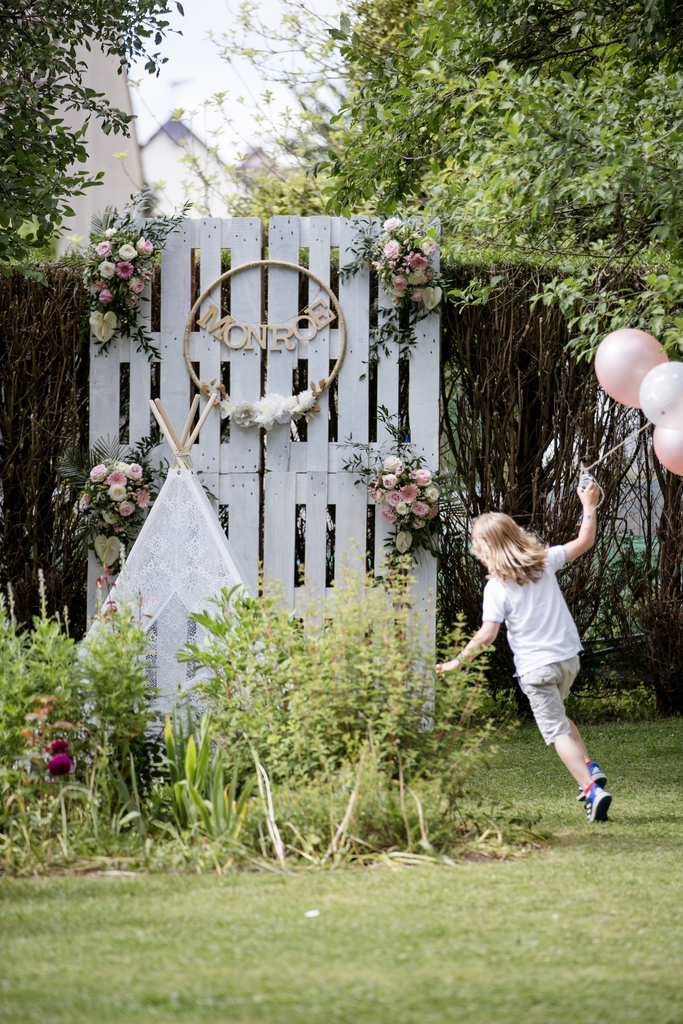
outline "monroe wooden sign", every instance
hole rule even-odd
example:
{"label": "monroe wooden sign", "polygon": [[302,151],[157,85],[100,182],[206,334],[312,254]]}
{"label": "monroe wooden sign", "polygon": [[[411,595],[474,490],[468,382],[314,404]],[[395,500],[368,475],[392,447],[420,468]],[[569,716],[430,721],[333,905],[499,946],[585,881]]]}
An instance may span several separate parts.
{"label": "monroe wooden sign", "polygon": [[212,303],[208,310],[198,322],[198,326],[226,344],[230,349],[254,350],[254,339],[264,351],[267,347],[270,352],[281,352],[283,343],[288,351],[295,350],[299,341],[312,342],[320,330],[332,323],[336,317],[325,300],[319,299],[304,309],[294,325],[256,324],[240,323],[229,314],[218,320],[219,312],[218,307]]}

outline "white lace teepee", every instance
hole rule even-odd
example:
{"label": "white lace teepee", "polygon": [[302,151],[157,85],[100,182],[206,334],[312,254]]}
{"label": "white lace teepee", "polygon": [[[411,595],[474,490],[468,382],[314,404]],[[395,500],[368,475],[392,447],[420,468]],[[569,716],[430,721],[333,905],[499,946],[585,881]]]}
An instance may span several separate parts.
{"label": "white lace teepee", "polygon": [[[180,688],[185,691],[196,679],[192,663],[178,663],[174,655],[187,641],[200,642],[206,631],[188,618],[192,614],[210,608],[210,600],[224,588],[242,587],[248,591],[244,575],[207,495],[192,467],[189,452],[214,402],[210,401],[190,438],[186,441],[198,402],[197,396],[180,440],[176,435],[160,402],[150,404],[175,456],[165,482],[130,552],[107,601],[141,602],[143,619],[146,623],[154,653],[149,672],[151,681],[158,689],[157,704],[160,714],[170,710]],[[196,702],[191,692],[187,698]]]}

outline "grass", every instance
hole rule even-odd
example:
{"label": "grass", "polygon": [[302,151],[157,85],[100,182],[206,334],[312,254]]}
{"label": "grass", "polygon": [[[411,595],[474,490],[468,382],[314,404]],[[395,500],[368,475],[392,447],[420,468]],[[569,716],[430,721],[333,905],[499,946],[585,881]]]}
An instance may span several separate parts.
{"label": "grass", "polygon": [[[480,775],[478,783],[484,798],[513,799],[521,812],[537,812],[554,837],[552,850],[516,860],[390,871],[384,869],[282,877],[268,875],[64,878],[0,883],[0,1021],[19,1024],[136,1024],[149,1021],[223,1024],[325,1022],[388,1024],[563,1024],[580,1020],[586,1024],[678,1024],[683,1021],[683,720],[586,727],[583,731],[592,753],[607,771],[614,798],[611,823],[589,827],[574,797],[575,788],[552,751],[546,751],[533,727],[524,727],[505,744],[494,766]],[[303,917],[310,908],[320,910],[319,917]]]}

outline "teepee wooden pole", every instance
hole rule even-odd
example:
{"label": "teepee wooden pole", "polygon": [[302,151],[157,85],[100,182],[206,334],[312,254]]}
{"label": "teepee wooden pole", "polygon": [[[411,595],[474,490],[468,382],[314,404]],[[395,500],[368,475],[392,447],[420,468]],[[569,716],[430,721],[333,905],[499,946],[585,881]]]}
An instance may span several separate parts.
{"label": "teepee wooden pole", "polygon": [[193,420],[197,410],[200,400],[200,395],[198,392],[194,398],[190,411],[187,418],[186,423],[180,438],[180,447],[184,446],[191,428]]}
{"label": "teepee wooden pole", "polygon": [[173,440],[173,450],[180,451],[183,447],[165,410],[160,398],[155,399],[155,404],[166,424],[169,432]]}
{"label": "teepee wooden pole", "polygon": [[184,451],[189,452],[211,410],[218,399],[218,395],[214,391],[211,395],[197,425],[184,446]]}
{"label": "teepee wooden pole", "polygon": [[166,422],[157,408],[153,400],[149,399],[149,405],[158,423],[160,428],[173,452],[177,447],[176,443],[170,433],[167,426]]}

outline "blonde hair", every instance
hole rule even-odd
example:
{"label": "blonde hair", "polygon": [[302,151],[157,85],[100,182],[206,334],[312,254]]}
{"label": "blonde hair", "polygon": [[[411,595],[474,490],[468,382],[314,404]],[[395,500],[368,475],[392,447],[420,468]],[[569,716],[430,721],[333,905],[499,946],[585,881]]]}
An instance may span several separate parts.
{"label": "blonde hair", "polygon": [[503,513],[489,512],[478,517],[473,523],[471,544],[473,555],[488,568],[488,578],[497,577],[505,581],[511,580],[522,586],[531,582],[538,582],[543,575],[547,554],[547,550],[535,536],[521,528],[512,518]]}

